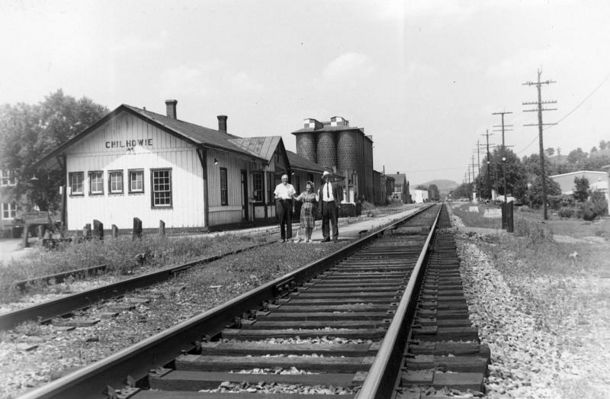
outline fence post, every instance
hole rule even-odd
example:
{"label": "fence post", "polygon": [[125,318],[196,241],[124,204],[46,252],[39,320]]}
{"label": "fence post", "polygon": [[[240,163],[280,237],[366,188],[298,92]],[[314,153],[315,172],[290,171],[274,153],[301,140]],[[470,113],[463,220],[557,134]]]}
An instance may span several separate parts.
{"label": "fence post", "polygon": [[119,231],[118,227],[114,224],[112,224],[112,238],[118,238],[119,232]]}
{"label": "fence post", "polygon": [[44,236],[45,228],[45,226],[40,224],[37,227],[37,235],[38,239],[42,240]]}
{"label": "fence post", "polygon": [[507,232],[511,233],[514,232],[514,202],[509,202],[507,208]]}
{"label": "fence post", "polygon": [[165,222],[162,220],[160,220],[159,223],[159,235],[161,236],[165,236]]}
{"label": "fence post", "polygon": [[103,240],[104,236],[103,227],[103,223],[98,220],[93,219],[93,236],[98,239]]}
{"label": "fence post", "polygon": [[24,248],[28,248],[29,246],[28,238],[30,225],[26,223],[24,226],[23,237],[23,246]]}
{"label": "fence post", "polygon": [[134,240],[137,238],[140,239],[142,236],[142,222],[139,218],[135,217],[133,219],[133,220],[132,240]]}
{"label": "fence post", "polygon": [[88,240],[91,239],[92,236],[91,225],[90,223],[86,223],[83,229],[83,235],[84,239]]}

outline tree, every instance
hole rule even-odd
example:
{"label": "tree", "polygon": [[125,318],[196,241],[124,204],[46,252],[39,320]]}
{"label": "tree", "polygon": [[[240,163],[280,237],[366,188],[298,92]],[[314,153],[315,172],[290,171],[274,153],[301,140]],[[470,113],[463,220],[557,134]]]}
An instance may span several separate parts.
{"label": "tree", "polygon": [[550,147],[545,150],[547,155],[550,157],[554,155],[555,151],[554,148]]}
{"label": "tree", "polygon": [[473,188],[471,183],[464,183],[460,185],[450,193],[451,197],[455,199],[462,198],[470,198],[472,194],[472,188]]}
{"label": "tree", "polygon": [[428,196],[430,201],[439,201],[440,199],[440,194],[437,185],[433,184],[432,184],[428,186]]}
{"label": "tree", "polygon": [[[530,185],[525,197],[525,202],[529,203],[533,207],[538,208],[543,204],[542,187],[542,180],[540,176],[536,176],[533,181]],[[559,184],[554,181],[547,176],[545,180],[546,184],[546,188],[547,196],[560,195],[561,191]]]}
{"label": "tree", "polygon": [[[59,198],[57,188],[62,184],[65,177],[61,171],[35,171],[34,165],[42,156],[98,120],[109,110],[85,97],[78,100],[70,96],[64,95],[62,89],[48,95],[41,103],[33,105],[21,103],[14,105],[7,104],[0,107],[0,168],[14,170],[18,183],[10,194],[13,200],[21,204],[21,208],[28,208],[32,205],[37,205],[40,209],[57,208]],[[35,175],[39,179],[35,182],[30,181]]]}
{"label": "tree", "polygon": [[589,196],[589,182],[587,178],[583,177],[575,177],[574,182],[575,184],[573,192],[573,195],[576,200],[582,202],[586,201]]}
{"label": "tree", "polygon": [[609,147],[608,146],[610,143],[610,142],[606,142],[605,140],[601,140],[599,144],[599,146],[600,150],[604,150]]}
{"label": "tree", "polygon": [[574,171],[575,170],[582,170],[584,166],[585,161],[587,160],[588,154],[585,152],[579,147],[575,150],[571,151],[568,155],[568,161],[572,166]]}
{"label": "tree", "polygon": [[484,159],[481,171],[475,182],[479,196],[486,198],[491,198],[491,195],[487,189],[487,177],[489,173],[492,188],[498,193],[504,195],[504,181],[506,177],[506,189],[508,194],[519,198],[523,196],[526,190],[526,172],[520,160],[513,151],[506,149],[505,160],[503,158],[501,149],[495,149],[490,155],[489,164],[486,156]]}

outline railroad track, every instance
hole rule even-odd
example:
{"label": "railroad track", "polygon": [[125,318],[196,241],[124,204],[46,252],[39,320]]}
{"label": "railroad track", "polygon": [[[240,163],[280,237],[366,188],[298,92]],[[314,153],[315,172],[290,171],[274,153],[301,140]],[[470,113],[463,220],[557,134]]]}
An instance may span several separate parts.
{"label": "railroad track", "polygon": [[[132,293],[138,289],[147,287],[168,280],[189,269],[218,260],[224,257],[236,254],[263,246],[272,244],[276,241],[268,241],[232,250],[221,254],[204,256],[179,264],[172,265],[113,283],[101,286],[22,308],[21,309],[0,314],[0,331],[8,330],[23,322],[34,321],[46,324],[53,323],[53,319],[59,317],[64,320],[55,320],[63,326],[70,328],[95,324],[100,319],[95,317],[79,317],[94,305],[106,301],[106,310],[101,311],[101,318],[109,318],[119,312],[133,309],[137,305],[149,302],[152,298],[144,298]],[[29,285],[37,282],[60,281],[71,276],[80,276],[93,275],[107,267],[103,265],[87,269],[76,270],[51,276],[46,276],[31,280],[17,282],[16,287],[23,290]]]}
{"label": "railroad track", "polygon": [[[26,394],[23,398],[214,398],[234,399],[260,397],[263,392],[274,398],[298,398],[317,399],[338,393],[347,398],[416,397],[425,389],[440,389],[444,377],[452,388],[480,390],[489,353],[479,346],[476,331],[469,327],[463,300],[456,297],[461,286],[455,275],[457,260],[450,234],[434,234],[441,214],[441,224],[448,222],[446,213],[439,212],[441,206],[433,206],[384,230],[370,235],[320,261],[315,262],[94,364]],[[452,321],[447,325],[443,320],[461,320],[455,326]]]}
{"label": "railroad track", "polygon": [[[191,268],[212,262],[227,256],[236,254],[270,244],[274,241],[269,241],[248,246],[221,254],[201,257],[179,264],[170,265],[157,270],[116,282],[44,302],[17,310],[0,314],[0,331],[11,329],[21,323],[28,321],[37,321],[43,323],[51,323],[53,318],[60,316],[70,317],[80,310],[86,309],[98,302],[118,298],[117,303],[109,304],[108,313],[116,312],[113,308],[119,311],[132,309],[136,305],[146,299],[128,295],[135,290],[168,280]],[[77,321],[71,324],[77,325],[91,323],[91,320]],[[82,272],[78,270],[72,273]]]}

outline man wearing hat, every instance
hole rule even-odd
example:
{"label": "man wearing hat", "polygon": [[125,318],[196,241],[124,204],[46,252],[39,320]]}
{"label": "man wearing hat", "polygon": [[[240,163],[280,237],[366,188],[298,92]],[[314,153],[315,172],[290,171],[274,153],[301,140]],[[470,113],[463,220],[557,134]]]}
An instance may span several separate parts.
{"label": "man wearing hat", "polygon": [[294,188],[288,181],[288,175],[284,174],[281,178],[281,183],[277,185],[274,192],[274,196],[276,201],[276,214],[280,222],[280,229],[282,242],[285,242],[292,237],[292,200],[296,193]]}
{"label": "man wearing hat", "polygon": [[323,183],[318,190],[317,196],[321,207],[322,219],[322,224],[323,242],[330,242],[330,232],[329,223],[332,223],[332,238],[335,243],[338,238],[338,211],[337,207],[341,200],[340,195],[343,193],[339,189],[336,183],[331,182],[331,175],[328,171],[324,171],[322,177]]}

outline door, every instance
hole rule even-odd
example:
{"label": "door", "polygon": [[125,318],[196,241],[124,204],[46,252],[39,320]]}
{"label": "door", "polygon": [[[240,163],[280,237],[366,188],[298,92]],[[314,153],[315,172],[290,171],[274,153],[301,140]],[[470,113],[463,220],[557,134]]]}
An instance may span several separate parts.
{"label": "door", "polygon": [[248,198],[247,175],[247,171],[245,170],[241,170],[241,184],[242,196],[241,194],[242,202],[242,220],[249,220],[249,205]]}

